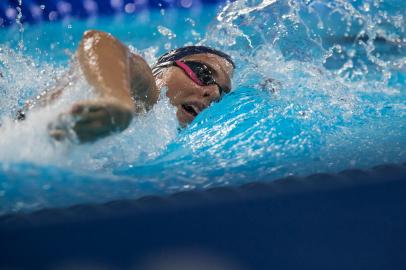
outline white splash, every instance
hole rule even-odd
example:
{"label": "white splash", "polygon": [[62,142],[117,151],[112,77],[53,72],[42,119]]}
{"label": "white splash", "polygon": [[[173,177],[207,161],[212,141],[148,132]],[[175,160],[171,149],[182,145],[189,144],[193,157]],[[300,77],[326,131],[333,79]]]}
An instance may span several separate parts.
{"label": "white splash", "polygon": [[[47,127],[60,113],[68,111],[71,105],[76,101],[95,98],[93,89],[86,81],[79,68],[62,69],[54,69],[50,66],[40,68],[31,58],[18,56],[11,50],[2,48],[4,54],[0,54],[0,60],[10,68],[4,73],[5,80],[0,80],[0,86],[5,88],[5,93],[1,93],[0,104],[4,110],[0,116],[0,160],[3,164],[13,162],[31,162],[35,164],[47,164],[89,171],[103,170],[107,171],[114,166],[130,164],[140,158],[150,159],[158,155],[176,135],[178,126],[176,115],[176,110],[169,102],[163,89],[158,102],[150,112],[136,116],[130,126],[123,132],[98,141],[91,144],[76,145],[69,142],[57,142],[49,137]],[[62,96],[48,106],[35,108],[28,112],[26,120],[19,122],[14,121],[12,112],[20,106],[16,105],[28,97],[36,101],[40,96],[42,89],[54,86],[50,83],[62,85],[65,89]],[[24,71],[25,76],[21,77],[13,69],[19,69]],[[9,61],[15,57],[19,58],[18,65]],[[73,67],[77,66],[74,59],[71,63]],[[27,88],[31,91],[21,90]],[[48,79],[54,77],[53,81]]]}

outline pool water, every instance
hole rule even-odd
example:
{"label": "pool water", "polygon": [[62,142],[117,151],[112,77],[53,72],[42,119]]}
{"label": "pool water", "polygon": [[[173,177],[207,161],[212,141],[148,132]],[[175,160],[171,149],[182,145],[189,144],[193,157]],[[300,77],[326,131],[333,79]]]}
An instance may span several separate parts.
{"label": "pool water", "polygon": [[[144,10],[137,14],[64,21],[25,26],[22,37],[17,26],[0,29],[0,123],[0,214],[85,203],[96,203],[151,194],[165,194],[184,190],[209,188],[215,186],[236,185],[259,180],[269,181],[291,175],[305,175],[321,172],[334,173],[347,168],[365,168],[384,163],[397,163],[406,161],[406,4],[402,1],[284,1],[268,0],[264,1],[238,1],[221,6],[207,5],[188,9]],[[92,144],[81,145],[55,142],[47,136],[46,127],[75,100],[92,97],[92,92],[77,70],[73,77],[66,77],[70,59],[84,31],[91,28],[110,32],[152,63],[162,52],[187,44],[201,43],[222,49],[233,56],[238,66],[233,79],[234,91],[203,112],[186,129],[179,129],[173,108],[165,97],[163,88],[160,100],[153,110],[135,119],[126,131]],[[66,93],[56,104],[31,112],[26,122],[16,124],[10,119],[27,98],[33,98],[56,82],[59,77],[69,81]]]}

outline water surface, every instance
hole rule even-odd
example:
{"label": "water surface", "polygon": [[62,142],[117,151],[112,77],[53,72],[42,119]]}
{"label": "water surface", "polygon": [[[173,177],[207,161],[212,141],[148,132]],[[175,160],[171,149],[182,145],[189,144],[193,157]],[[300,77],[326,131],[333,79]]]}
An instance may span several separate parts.
{"label": "water surface", "polygon": [[[137,15],[95,18],[86,21],[72,20],[36,25],[24,25],[23,50],[19,45],[21,38],[17,27],[0,30],[0,68],[3,76],[0,80],[0,113],[2,125],[0,133],[0,213],[23,211],[91,202],[104,202],[115,199],[134,198],[147,194],[162,194],[191,189],[202,189],[214,186],[235,185],[258,180],[269,181],[291,175],[306,175],[318,172],[335,172],[350,168],[365,168],[384,163],[397,163],[406,161],[406,64],[405,5],[403,1],[237,1],[220,7],[206,6],[190,10],[145,10]],[[91,90],[83,79],[72,80],[67,93],[58,104],[31,113],[28,120],[16,125],[11,119],[16,110],[26,99],[34,97],[63,77],[83,31],[90,28],[111,32],[152,64],[160,54],[172,48],[199,43],[222,49],[233,56],[238,66],[233,79],[234,90],[222,100],[200,114],[188,128],[179,131],[173,108],[163,94],[157,106],[147,114],[136,119],[124,133],[86,145],[53,142],[46,134],[46,125],[75,100],[91,97]]]}

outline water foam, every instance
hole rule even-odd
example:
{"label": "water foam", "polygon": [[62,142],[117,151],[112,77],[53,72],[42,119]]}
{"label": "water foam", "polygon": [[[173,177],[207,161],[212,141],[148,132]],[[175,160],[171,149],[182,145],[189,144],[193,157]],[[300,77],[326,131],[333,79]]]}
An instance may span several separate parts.
{"label": "water foam", "polygon": [[[106,174],[108,168],[120,165],[126,165],[137,160],[141,156],[145,159],[150,159],[158,155],[161,150],[165,148],[166,144],[176,136],[178,126],[175,113],[175,109],[170,103],[163,90],[158,102],[151,111],[136,117],[129,127],[122,133],[92,144],[79,146],[68,141],[58,142],[49,137],[47,128],[50,123],[56,120],[59,114],[66,112],[74,102],[81,100],[87,100],[96,98],[92,87],[88,85],[75,60],[72,60],[69,67],[59,69],[47,64],[43,65],[37,64],[30,58],[3,47],[0,61],[5,66],[1,88],[3,90],[0,107],[2,108],[0,134],[0,159],[3,164],[13,162],[29,162],[45,165],[52,165],[79,170],[101,171]],[[25,121],[15,122],[15,114],[18,108],[22,108],[25,101],[38,102],[45,89],[52,89],[56,87],[61,87],[65,89],[62,95],[56,101],[45,107],[37,106],[30,110]]]}

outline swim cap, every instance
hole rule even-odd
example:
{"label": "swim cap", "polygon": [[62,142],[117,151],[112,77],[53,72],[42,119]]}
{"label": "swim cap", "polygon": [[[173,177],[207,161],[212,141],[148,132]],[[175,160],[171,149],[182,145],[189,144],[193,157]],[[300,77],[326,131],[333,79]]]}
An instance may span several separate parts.
{"label": "swim cap", "polygon": [[168,66],[174,61],[179,60],[187,56],[196,54],[207,53],[214,54],[219,56],[223,58],[232,64],[233,68],[235,68],[235,64],[230,56],[218,50],[209,47],[203,46],[187,46],[172,50],[159,57],[156,64],[152,67],[152,71],[155,76],[163,68]]}

